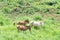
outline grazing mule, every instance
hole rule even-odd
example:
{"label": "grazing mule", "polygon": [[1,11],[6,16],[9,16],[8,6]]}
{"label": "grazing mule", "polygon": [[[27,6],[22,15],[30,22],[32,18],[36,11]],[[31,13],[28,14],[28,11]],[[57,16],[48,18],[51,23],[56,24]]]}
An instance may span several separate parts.
{"label": "grazing mule", "polygon": [[18,32],[20,30],[24,31],[29,30],[30,32],[31,28],[30,26],[29,26],[17,25]]}
{"label": "grazing mule", "polygon": [[25,27],[26,23],[29,23],[29,20],[23,20],[25,21],[21,21],[16,24],[19,25],[24,25]]}
{"label": "grazing mule", "polygon": [[35,28],[39,28],[40,26],[44,26],[44,22],[40,21],[33,21],[29,23],[30,26],[34,26]]}

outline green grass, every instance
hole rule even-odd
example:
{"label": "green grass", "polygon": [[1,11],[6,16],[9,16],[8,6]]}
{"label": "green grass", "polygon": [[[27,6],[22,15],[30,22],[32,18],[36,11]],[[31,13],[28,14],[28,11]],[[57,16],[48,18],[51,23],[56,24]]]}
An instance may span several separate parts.
{"label": "green grass", "polygon": [[[31,32],[29,30],[27,30],[23,32],[23,31],[18,32],[16,26],[13,26],[13,23],[14,21],[11,21],[12,19],[11,20],[10,19],[8,19],[9,21],[6,21],[6,20],[8,17],[4,18],[4,15],[3,14],[0,14],[3,15],[2,17],[3,19],[0,19],[0,20],[5,21],[3,23],[5,23],[5,25],[0,26],[0,40],[60,40],[60,21],[54,20],[51,17],[46,18],[43,20],[45,24],[45,26],[43,27],[41,26],[40,29],[37,30],[32,27]],[[29,18],[30,21],[35,20],[34,18],[35,18],[35,15],[38,15],[38,14],[35,14],[30,16],[22,16],[18,19],[15,20],[16,23],[17,21],[22,20]],[[37,19],[37,20],[40,20],[40,19]],[[1,18],[1,16],[0,17]],[[6,23],[6,22],[8,22]],[[11,22],[9,23],[9,22]],[[38,17],[39,18],[39,17]],[[8,25],[9,24],[9,25]]]}
{"label": "green grass", "polygon": [[[0,0],[0,40],[60,40],[60,0]],[[15,24],[15,26],[13,25],[14,21],[16,23],[19,21],[26,20],[24,19],[29,19],[31,21],[38,21],[36,20],[43,21],[45,24],[43,28],[41,25],[40,29],[37,30],[32,27],[31,32],[29,30],[23,31],[25,32],[22,31],[18,32]]]}
{"label": "green grass", "polygon": [[40,12],[44,13],[48,13],[46,12],[51,13],[53,13],[60,14],[59,10],[60,8],[60,0],[0,0],[0,9],[3,13],[8,14],[16,13],[21,14],[33,14],[37,12],[38,12],[42,13]]}

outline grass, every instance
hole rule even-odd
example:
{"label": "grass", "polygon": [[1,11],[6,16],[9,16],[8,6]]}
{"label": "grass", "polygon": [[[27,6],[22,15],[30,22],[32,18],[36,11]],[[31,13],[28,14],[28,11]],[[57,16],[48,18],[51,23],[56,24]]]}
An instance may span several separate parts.
{"label": "grass", "polygon": [[46,12],[51,13],[53,13],[60,14],[59,10],[60,8],[60,1],[58,0],[47,0],[49,1],[45,0],[34,0],[36,1],[30,0],[25,1],[27,0],[3,0],[1,1],[0,2],[0,9],[3,13],[8,14],[16,13],[21,14],[33,14],[37,12],[48,13]]}
{"label": "grass", "polygon": [[[0,0],[0,40],[60,40],[60,0]],[[37,30],[32,27],[31,32],[28,30],[27,30],[23,32],[24,31],[17,32],[16,24],[14,27],[13,23],[15,22],[16,23],[21,20],[26,20],[24,19],[29,19],[31,21],[38,21],[36,20],[43,21],[45,24],[43,28],[41,25],[40,29]]]}
{"label": "grass", "polygon": [[[54,20],[50,17],[44,19],[43,21],[44,21],[45,24],[45,26],[43,27],[41,26],[40,29],[37,30],[32,27],[31,33],[29,30],[26,30],[24,33],[23,31],[18,32],[16,26],[13,26],[13,23],[14,21],[11,21],[12,19],[11,20],[9,19],[9,21],[6,21],[6,20],[8,17],[4,18],[4,16],[2,16],[3,19],[0,20],[5,21],[3,23],[5,23],[5,25],[0,26],[0,37],[1,39],[0,40],[60,40],[60,27],[59,26],[60,26],[60,21]],[[36,14],[29,16],[28,15],[24,17],[24,16],[22,16],[18,19],[15,20],[16,23],[17,21],[22,20],[29,18],[30,21],[31,21],[36,19],[34,19],[35,18],[35,15],[38,15],[38,14]],[[37,20],[40,20],[40,19],[37,19]],[[8,24],[6,22],[8,22]],[[0,14],[3,15],[3,14]],[[24,18],[22,19],[22,18]],[[5,19],[3,20],[3,19]],[[1,17],[1,16],[0,16]],[[28,16],[28,17],[27,16]],[[39,17],[38,17],[39,18]],[[21,18],[21,19],[20,18]],[[9,23],[10,22],[10,23]],[[9,24],[9,25],[8,25]]]}

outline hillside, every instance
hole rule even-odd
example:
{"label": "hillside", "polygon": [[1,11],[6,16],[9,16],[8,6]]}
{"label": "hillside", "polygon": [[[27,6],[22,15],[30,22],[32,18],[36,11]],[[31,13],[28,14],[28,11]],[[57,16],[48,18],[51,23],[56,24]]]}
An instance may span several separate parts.
{"label": "hillside", "polygon": [[[60,40],[60,0],[0,0],[0,40]],[[16,24],[14,27],[13,23],[17,23],[19,21],[26,20],[24,19],[29,19],[29,21],[39,21],[37,20],[45,22],[44,23],[44,27],[40,26],[40,29],[37,30],[35,29],[34,28],[32,25],[31,32],[29,30],[17,32]]]}

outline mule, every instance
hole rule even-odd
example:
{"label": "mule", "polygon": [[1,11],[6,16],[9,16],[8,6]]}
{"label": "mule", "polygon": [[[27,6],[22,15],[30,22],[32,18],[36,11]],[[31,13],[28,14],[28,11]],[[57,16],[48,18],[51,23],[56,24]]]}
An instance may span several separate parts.
{"label": "mule", "polygon": [[30,23],[29,22],[28,18],[27,20],[21,21],[16,24],[19,25],[24,25],[25,27],[26,23]]}
{"label": "mule", "polygon": [[30,26],[34,26],[34,28],[39,28],[40,26],[44,26],[44,22],[40,21],[33,21],[29,23]]}
{"label": "mule", "polygon": [[17,25],[18,33],[20,30],[24,31],[29,30],[30,32],[31,28],[30,26],[29,26]]}

